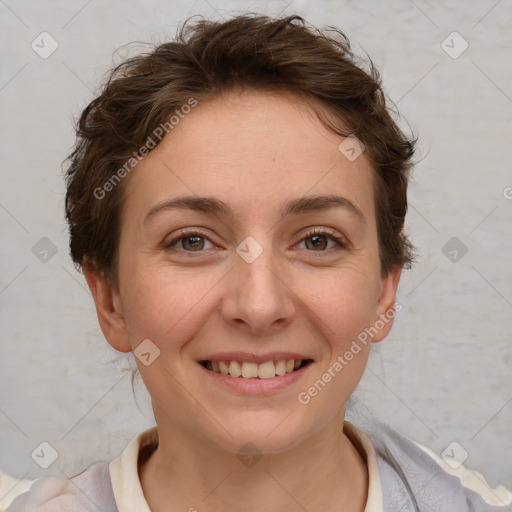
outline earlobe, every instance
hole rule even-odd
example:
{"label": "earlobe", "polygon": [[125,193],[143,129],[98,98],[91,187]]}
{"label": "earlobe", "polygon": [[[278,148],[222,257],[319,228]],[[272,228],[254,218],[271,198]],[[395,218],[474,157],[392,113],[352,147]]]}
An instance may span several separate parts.
{"label": "earlobe", "polygon": [[103,334],[110,345],[115,349],[121,352],[129,352],[132,350],[123,314],[122,306],[119,293],[114,290],[105,277],[91,265],[83,265],[83,272],[92,295],[94,299],[98,320]]}
{"label": "earlobe", "polygon": [[382,285],[381,294],[378,301],[377,308],[377,314],[375,320],[375,326],[378,330],[372,340],[374,342],[382,341],[389,333],[393,324],[394,318],[397,311],[395,308],[396,298],[396,292],[400,279],[402,268],[401,266],[396,265],[391,268],[389,272],[382,280]]}

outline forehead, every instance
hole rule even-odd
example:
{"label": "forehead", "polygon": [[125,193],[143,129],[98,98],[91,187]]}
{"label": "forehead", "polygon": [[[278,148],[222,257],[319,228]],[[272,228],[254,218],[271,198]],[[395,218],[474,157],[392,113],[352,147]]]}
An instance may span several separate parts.
{"label": "forehead", "polygon": [[179,196],[214,196],[231,205],[233,212],[239,215],[274,210],[275,214],[282,212],[282,203],[294,197],[339,193],[364,209],[373,211],[372,171],[364,154],[351,162],[337,147],[344,139],[325,127],[314,111],[323,108],[291,94],[249,91],[225,93],[200,104],[180,120],[158,146],[139,163],[126,184],[126,202],[130,203],[128,211],[148,210],[160,202]]}

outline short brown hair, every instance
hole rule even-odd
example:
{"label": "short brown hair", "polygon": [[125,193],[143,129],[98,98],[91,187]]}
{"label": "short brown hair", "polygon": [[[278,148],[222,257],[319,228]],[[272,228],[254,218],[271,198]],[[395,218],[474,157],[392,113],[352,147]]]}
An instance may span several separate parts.
{"label": "short brown hair", "polygon": [[345,136],[353,133],[365,146],[365,154],[372,165],[381,272],[385,276],[393,265],[409,266],[412,260],[412,246],[403,231],[407,205],[407,185],[416,140],[408,139],[393,120],[386,102],[379,75],[371,60],[361,61],[353,54],[348,38],[338,29],[322,32],[308,24],[299,15],[275,19],[260,15],[246,14],[221,22],[204,20],[185,22],[175,41],[159,45],[150,52],[126,60],[112,70],[100,93],[83,111],[77,124],[77,142],[69,158],[70,164],[67,171],[66,217],[69,224],[71,256],[77,265],[91,264],[117,288],[117,255],[120,232],[120,213],[123,201],[123,183],[116,183],[130,171],[127,162],[136,165],[140,150],[153,140],[152,135],[162,126],[169,128],[171,116],[193,100],[198,102],[234,88],[291,92],[321,103],[350,133],[346,133],[325,119],[321,120],[334,131]]}

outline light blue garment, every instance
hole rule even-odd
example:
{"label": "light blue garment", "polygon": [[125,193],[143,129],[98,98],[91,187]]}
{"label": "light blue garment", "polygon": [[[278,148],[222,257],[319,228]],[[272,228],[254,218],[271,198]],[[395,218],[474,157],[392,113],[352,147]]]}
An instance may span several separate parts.
{"label": "light blue garment", "polygon": [[[489,505],[479,493],[464,487],[459,478],[448,473],[427,453],[412,441],[391,428],[380,423],[364,430],[375,448],[383,494],[383,512],[499,512],[512,511],[512,505]],[[108,462],[100,462],[92,465],[83,472],[70,480],[60,477],[47,477],[36,480],[32,485],[29,491],[17,497],[6,512],[118,512],[112,491]]]}
{"label": "light blue garment", "polygon": [[28,492],[23,493],[16,498],[7,509],[7,512],[118,512],[113,493],[110,477],[108,462],[99,462],[90,466],[84,471],[70,480],[57,476],[46,477],[35,480]]}
{"label": "light blue garment", "polygon": [[[427,453],[412,441],[387,425],[379,423],[370,429],[364,429],[375,448],[383,492],[383,512],[507,512],[512,511],[512,504],[507,505],[503,503],[496,506],[489,505],[479,493],[463,486],[459,478],[448,473]],[[492,496],[500,503],[496,495]]]}

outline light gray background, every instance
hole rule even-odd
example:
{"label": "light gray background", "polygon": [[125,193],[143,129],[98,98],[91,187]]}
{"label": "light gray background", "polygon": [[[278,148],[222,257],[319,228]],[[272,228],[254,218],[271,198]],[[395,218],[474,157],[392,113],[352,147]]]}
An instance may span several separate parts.
{"label": "light gray background", "polygon": [[[404,272],[397,297],[404,307],[389,338],[375,348],[349,418],[359,425],[374,415],[439,453],[455,440],[470,454],[464,465],[482,472],[493,486],[502,483],[512,488],[512,346],[511,342],[512,292],[511,256],[512,184],[512,87],[511,83],[512,7],[510,0],[442,2],[420,1],[231,1],[53,1],[0,0],[1,75],[0,79],[1,189],[0,194],[1,256],[0,287],[1,354],[0,361],[0,469],[17,477],[34,478],[54,470],[74,474],[95,460],[115,458],[131,437],[153,423],[145,392],[136,385],[137,406],[131,386],[130,360],[112,350],[102,337],[83,276],[75,270],[69,257],[63,211],[64,185],[60,167],[74,140],[72,121],[89,102],[120,47],[132,41],[159,43],[174,35],[177,24],[194,13],[218,18],[234,11],[252,10],[263,13],[301,14],[317,26],[336,25],[348,34],[356,50],[366,50],[382,73],[387,93],[419,136],[419,159],[411,189],[407,229],[421,253],[413,270]],[[30,454],[44,440],[56,448],[60,458],[47,471],[38,468]],[[49,32],[60,46],[44,60],[30,46],[43,30]],[[455,30],[470,44],[467,50],[455,60],[440,45]],[[43,236],[51,240],[58,252],[44,264],[31,250]],[[457,237],[468,252],[454,263],[442,251],[450,238]],[[119,50],[124,57],[138,49],[130,45]],[[451,38],[447,42],[457,52],[462,41]]]}

